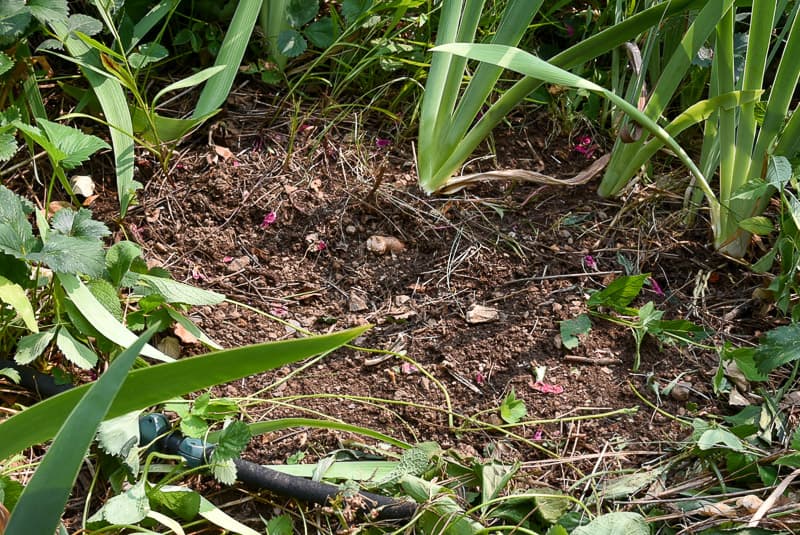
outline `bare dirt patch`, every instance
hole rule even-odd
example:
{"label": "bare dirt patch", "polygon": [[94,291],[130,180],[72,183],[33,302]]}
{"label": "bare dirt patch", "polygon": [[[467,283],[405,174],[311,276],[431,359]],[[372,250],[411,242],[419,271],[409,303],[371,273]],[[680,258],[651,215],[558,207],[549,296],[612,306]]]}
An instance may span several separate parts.
{"label": "bare dirt patch", "polygon": [[[444,413],[446,388],[454,412],[500,425],[495,409],[511,388],[526,402],[532,422],[515,432],[556,454],[580,460],[579,466],[590,467],[605,455],[616,464],[633,465],[689,432],[641,403],[633,388],[671,413],[685,414],[687,401],[706,411],[710,375],[717,369],[713,352],[644,343],[641,372],[631,375],[634,344],[627,328],[600,321],[577,349],[567,350],[560,344],[559,323],[584,311],[587,291],[598,289],[624,271],[622,257],[639,272],[652,272],[665,295],[647,289],[642,302],[652,300],[672,318],[687,318],[711,328],[749,337],[747,289],[759,283],[708,250],[705,227],[687,230],[680,225],[680,196],[654,186],[632,188],[623,202],[597,199],[594,183],[569,189],[509,183],[485,186],[448,197],[427,197],[417,188],[410,145],[377,146],[380,131],[354,137],[359,130],[343,124],[321,136],[322,120],[308,119],[293,137],[286,126],[268,127],[261,119],[275,110],[255,107],[234,109],[212,128],[211,141],[231,153],[200,142],[180,154],[167,176],[149,178],[139,205],[126,220],[126,232],[146,248],[149,258],[170,269],[176,278],[222,292],[232,299],[273,315],[273,320],[231,303],[195,311],[194,320],[213,337],[228,346],[296,336],[294,330],[274,319],[317,333],[369,323],[375,326],[357,343],[364,347],[403,351],[432,377],[394,357],[378,362],[372,354],[342,349],[273,389],[270,384],[291,372],[288,368],[219,388],[220,395],[286,400],[296,396],[331,395],[291,401],[298,406],[412,441],[431,440],[475,454],[497,453],[506,460],[535,461],[548,456],[519,442],[497,449],[499,434],[453,432]],[[566,178],[591,163],[573,148],[574,136],[540,137],[553,126],[545,116],[517,118],[515,127],[495,134],[502,167],[523,167]],[[343,438],[328,431],[304,433],[302,443],[273,436],[255,443],[247,457],[263,462],[281,462],[299,446],[319,455]],[[657,399],[649,383],[664,385],[685,371],[683,380],[693,385],[688,400]],[[534,370],[546,366],[546,382],[564,387],[563,394],[544,393],[534,388]],[[250,416],[263,419],[301,410],[262,404]],[[374,235],[396,240],[403,246],[380,254],[367,244]],[[425,407],[372,404],[348,396],[416,403]],[[478,305],[491,321],[471,322],[467,319]],[[142,159],[143,172],[156,164]],[[475,427],[457,418],[456,427]],[[479,161],[473,167],[498,165]]]}

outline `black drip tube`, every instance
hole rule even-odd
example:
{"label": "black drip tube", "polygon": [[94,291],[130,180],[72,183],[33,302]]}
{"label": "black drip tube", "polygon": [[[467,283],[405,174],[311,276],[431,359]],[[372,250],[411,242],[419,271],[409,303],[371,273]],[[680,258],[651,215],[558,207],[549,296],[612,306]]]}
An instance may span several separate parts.
{"label": "black drip tube", "polygon": [[[285,474],[243,459],[234,459],[237,470],[237,480],[249,487],[259,490],[267,490],[273,493],[311,503],[322,505],[329,504],[342,494],[343,489],[335,485],[314,481],[297,476]],[[356,499],[353,503],[357,512],[368,520],[406,520],[411,518],[417,510],[416,503],[410,500],[399,500],[365,491],[360,491],[354,495]],[[0,368],[14,368],[20,375],[20,384],[30,391],[35,392],[44,398],[53,396],[70,389],[74,385],[57,383],[53,377],[39,372],[29,367],[19,365],[12,361],[0,359]],[[175,440],[158,441],[167,444]]]}

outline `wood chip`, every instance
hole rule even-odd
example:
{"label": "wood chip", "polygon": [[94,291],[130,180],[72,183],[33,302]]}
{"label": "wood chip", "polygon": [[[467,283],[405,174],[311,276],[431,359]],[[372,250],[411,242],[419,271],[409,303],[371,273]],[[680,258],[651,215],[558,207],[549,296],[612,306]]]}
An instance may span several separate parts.
{"label": "wood chip", "polygon": [[466,313],[466,321],[470,324],[480,324],[495,321],[499,319],[499,313],[497,309],[477,304],[473,304]]}
{"label": "wood chip", "polygon": [[367,310],[369,308],[367,303],[365,299],[354,290],[350,292],[348,302],[349,312],[359,312]]}

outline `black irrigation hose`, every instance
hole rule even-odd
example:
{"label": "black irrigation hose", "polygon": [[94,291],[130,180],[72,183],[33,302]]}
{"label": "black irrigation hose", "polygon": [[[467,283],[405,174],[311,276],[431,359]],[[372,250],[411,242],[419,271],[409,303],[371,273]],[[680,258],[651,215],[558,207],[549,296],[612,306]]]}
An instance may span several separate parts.
{"label": "black irrigation hose", "polygon": [[[237,480],[252,488],[267,490],[273,493],[311,503],[324,505],[336,499],[342,492],[342,488],[334,485],[285,474],[243,459],[234,459],[237,470]],[[399,500],[360,490],[354,497],[353,505],[358,513],[371,520],[408,520],[416,513],[416,503],[409,500]],[[29,367],[19,365],[12,361],[0,359],[0,368],[14,368],[20,375],[20,384],[29,390],[37,393],[44,398],[53,396],[70,389],[74,385],[57,383],[53,377],[39,372]],[[165,443],[175,441],[158,441]]]}

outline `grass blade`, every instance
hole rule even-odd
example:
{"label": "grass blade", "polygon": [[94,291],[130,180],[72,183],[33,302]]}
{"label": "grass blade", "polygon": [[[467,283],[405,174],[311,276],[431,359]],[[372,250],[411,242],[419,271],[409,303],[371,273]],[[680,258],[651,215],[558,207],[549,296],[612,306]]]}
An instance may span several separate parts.
{"label": "grass blade", "polygon": [[[265,371],[333,350],[361,335],[369,326],[350,329],[333,334],[259,344],[215,352],[130,372],[105,417],[110,418],[158,404],[168,399]],[[83,385],[36,404],[0,423],[0,459],[4,459],[28,447],[48,440],[54,436],[60,425],[92,385]]]}
{"label": "grass blade", "polygon": [[262,4],[262,0],[240,0],[215,62],[215,66],[224,66],[223,70],[215,76],[206,82],[192,116],[194,118],[205,116],[214,112],[224,103],[229,93],[245,52]]}
{"label": "grass blade", "polygon": [[155,325],[149,329],[113,361],[105,373],[86,391],[84,396],[69,414],[58,432],[54,441],[32,478],[26,486],[10,518],[6,531],[10,535],[28,533],[54,533],[84,458],[99,424],[103,420],[128,372],[143,346],[161,326]]}

